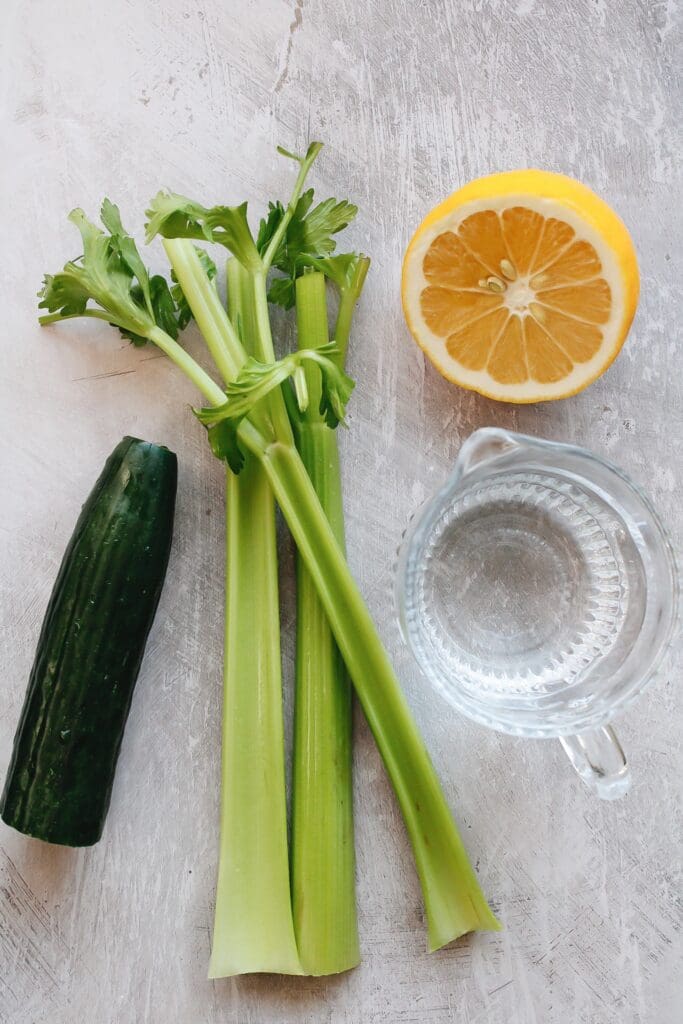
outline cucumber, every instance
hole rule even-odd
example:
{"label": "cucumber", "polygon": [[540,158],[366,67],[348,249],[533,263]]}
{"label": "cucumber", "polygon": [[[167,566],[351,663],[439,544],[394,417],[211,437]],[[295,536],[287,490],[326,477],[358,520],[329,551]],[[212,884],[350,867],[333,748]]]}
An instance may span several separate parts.
{"label": "cucumber", "polygon": [[0,806],[1,819],[20,832],[53,843],[71,846],[88,846],[100,839],[107,813],[121,741],[145,645],[161,593],[171,547],[177,478],[177,456],[165,448],[126,436],[114,450],[83,507],[63,560],[49,601],[29,682]]}

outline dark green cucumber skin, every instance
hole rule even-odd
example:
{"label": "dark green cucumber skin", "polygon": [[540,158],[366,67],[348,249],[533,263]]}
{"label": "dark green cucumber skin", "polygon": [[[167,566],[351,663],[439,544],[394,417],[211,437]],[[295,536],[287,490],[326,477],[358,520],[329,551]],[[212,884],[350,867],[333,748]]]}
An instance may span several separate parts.
{"label": "dark green cucumber skin", "polygon": [[100,839],[109,805],[116,764],[138,672],[163,585],[171,546],[177,481],[177,457],[167,449],[126,436],[114,450],[83,507],[60,567],[45,615],[0,806],[1,819],[20,832],[53,843],[71,846],[88,846]]}

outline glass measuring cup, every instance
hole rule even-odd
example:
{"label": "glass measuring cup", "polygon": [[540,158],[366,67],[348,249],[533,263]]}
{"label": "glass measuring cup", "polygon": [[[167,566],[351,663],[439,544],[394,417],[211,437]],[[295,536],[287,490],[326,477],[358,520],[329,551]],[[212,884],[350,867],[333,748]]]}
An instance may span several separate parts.
{"label": "glass measuring cup", "polygon": [[587,450],[486,427],[473,433],[463,446],[450,479],[411,520],[399,553],[397,596],[402,632],[427,679],[458,710],[483,725],[518,736],[559,738],[578,775],[603,798],[619,797],[629,788],[629,770],[621,745],[608,721],[638,696],[655,674],[671,642],[676,620],[678,587],[674,558],[666,532],[647,498],[620,470]]}

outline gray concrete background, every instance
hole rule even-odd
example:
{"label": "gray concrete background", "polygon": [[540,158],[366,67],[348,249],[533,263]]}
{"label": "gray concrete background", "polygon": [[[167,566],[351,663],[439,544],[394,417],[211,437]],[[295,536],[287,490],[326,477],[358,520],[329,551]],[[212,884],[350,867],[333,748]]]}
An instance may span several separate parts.
{"label": "gray concrete background", "polygon": [[[0,1020],[5,1024],[271,1024],[676,1024],[683,1004],[680,933],[681,741],[680,659],[618,723],[635,773],[633,793],[614,805],[601,804],[580,786],[557,744],[525,742],[485,732],[434,701],[399,643],[392,599],[392,564],[408,515],[445,476],[465,435],[489,423],[586,445],[619,463],[648,490],[679,545],[681,537],[681,262],[680,9],[678,3],[626,0],[409,2],[405,0],[263,0],[122,2],[6,0],[2,7],[2,301],[0,589],[0,775],[4,775],[45,603],[77,512],[107,453],[125,432],[162,441],[180,454],[180,480],[176,538],[167,582],[135,697],[104,840],[89,852],[46,847],[0,826]],[[119,201],[126,221],[141,231],[145,201],[163,185],[213,202],[249,200],[255,213],[288,190],[292,167],[275,155],[276,143],[299,149],[313,136],[327,143],[311,179],[322,195],[349,196],[361,209],[348,240],[374,258],[352,342],[351,371],[359,383],[342,438],[350,561],[399,671],[484,886],[506,927],[499,935],[477,935],[428,957],[419,891],[402,823],[369,732],[357,715],[356,799],[361,968],[332,980],[263,978],[206,982],[217,848],[221,672],[222,476],[187,405],[196,397],[170,365],[152,349],[134,350],[103,326],[83,324],[39,331],[34,298],[42,276],[78,252],[75,231],[64,218],[75,204],[94,213],[104,193]],[[534,165],[580,177],[616,207],[633,233],[642,268],[642,301],[625,351],[605,376],[581,396],[562,402],[515,410],[458,390],[437,377],[406,333],[399,302],[400,261],[410,233],[433,203],[474,175]],[[283,561],[285,668],[291,677],[293,592],[289,549]]]}

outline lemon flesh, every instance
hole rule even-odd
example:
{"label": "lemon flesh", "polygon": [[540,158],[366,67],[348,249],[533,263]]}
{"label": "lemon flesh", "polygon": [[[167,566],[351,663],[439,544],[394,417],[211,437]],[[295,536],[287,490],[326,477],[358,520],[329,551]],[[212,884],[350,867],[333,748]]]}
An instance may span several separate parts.
{"label": "lemon flesh", "polygon": [[430,212],[411,240],[403,264],[402,297],[407,323],[416,341],[441,373],[455,383],[501,401],[526,403],[561,398],[577,393],[603,373],[620,351],[635,313],[639,289],[638,265],[633,244],[623,223],[610,207],[586,186],[562,175],[534,169],[492,175],[469,183]]}

